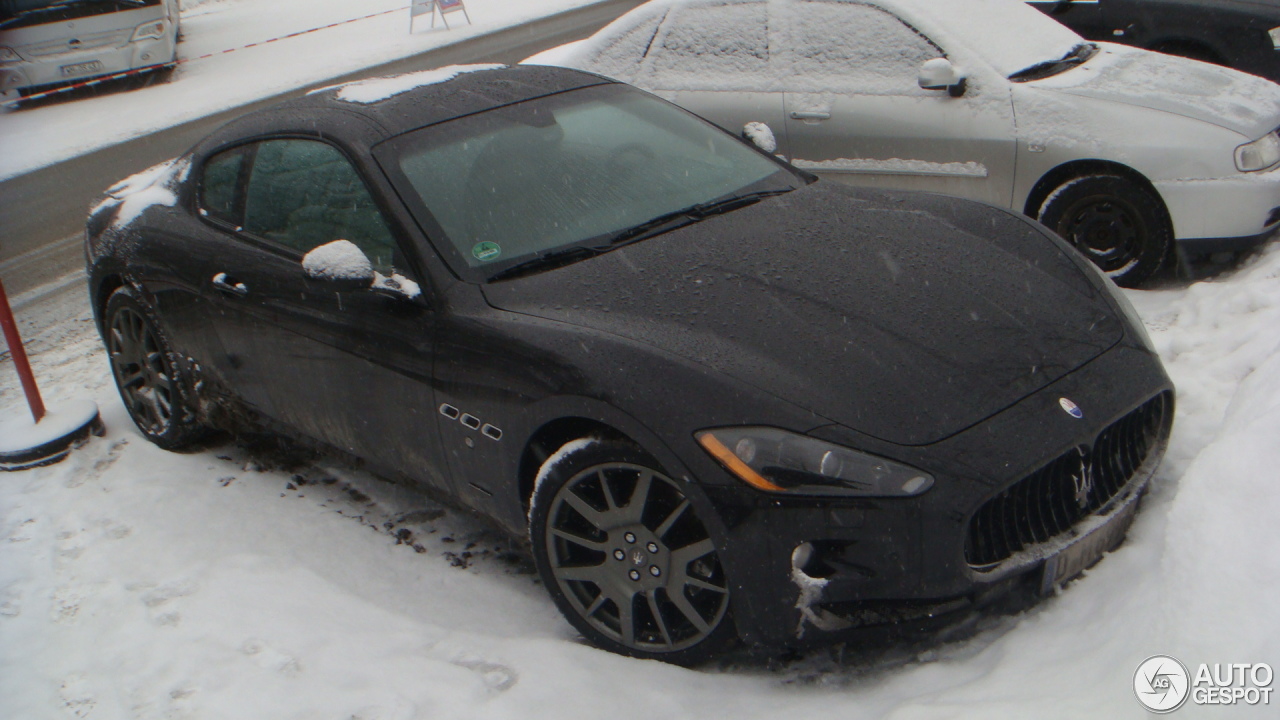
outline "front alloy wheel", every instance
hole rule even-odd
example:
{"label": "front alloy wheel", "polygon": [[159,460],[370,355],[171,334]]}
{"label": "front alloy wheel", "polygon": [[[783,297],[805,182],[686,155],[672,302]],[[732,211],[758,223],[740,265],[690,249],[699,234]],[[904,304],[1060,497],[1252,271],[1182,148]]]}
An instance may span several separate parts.
{"label": "front alloy wheel", "polygon": [[560,458],[534,493],[531,531],[540,573],[565,617],[593,643],[622,654],[688,664],[704,661],[723,648],[734,638],[729,612],[729,590],[714,542],[678,483],[653,467],[657,464],[633,447],[616,443],[597,443]]}

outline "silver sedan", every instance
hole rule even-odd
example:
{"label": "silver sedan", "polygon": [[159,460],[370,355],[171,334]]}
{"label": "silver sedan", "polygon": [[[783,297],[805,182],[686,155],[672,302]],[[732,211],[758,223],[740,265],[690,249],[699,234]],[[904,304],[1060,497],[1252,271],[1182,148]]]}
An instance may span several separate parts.
{"label": "silver sedan", "polygon": [[1149,278],[1180,249],[1195,254],[1243,249],[1266,241],[1280,220],[1280,85],[1245,74],[1199,62],[1108,43],[1091,43],[1017,0],[655,0],[625,15],[589,39],[526,60],[592,70],[646,88],[735,132],[754,122],[748,135],[798,166],[850,184],[942,192],[1017,209],[1057,230],[1120,284],[1133,285]]}

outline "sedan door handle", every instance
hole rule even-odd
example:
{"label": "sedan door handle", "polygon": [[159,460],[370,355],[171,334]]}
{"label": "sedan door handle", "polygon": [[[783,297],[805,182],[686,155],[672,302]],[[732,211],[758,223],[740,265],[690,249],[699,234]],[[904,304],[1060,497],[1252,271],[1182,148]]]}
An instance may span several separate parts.
{"label": "sedan door handle", "polygon": [[212,284],[214,288],[222,292],[233,294],[239,296],[245,296],[248,292],[248,288],[242,283],[230,281],[225,272],[218,272],[212,279]]}
{"label": "sedan door handle", "polygon": [[829,119],[831,116],[829,112],[817,111],[792,111],[789,116],[793,119],[806,120],[810,119],[817,120],[822,120]]}

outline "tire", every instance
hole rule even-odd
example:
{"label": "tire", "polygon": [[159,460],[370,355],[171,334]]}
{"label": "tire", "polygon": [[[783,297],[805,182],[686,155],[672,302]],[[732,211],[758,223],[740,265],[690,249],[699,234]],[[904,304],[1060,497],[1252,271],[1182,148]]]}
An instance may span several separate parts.
{"label": "tire", "polygon": [[738,640],[729,609],[729,588],[713,541],[678,482],[665,475],[651,457],[627,443],[574,441],[548,460],[532,498],[530,533],[537,569],[553,600],[569,622],[592,644],[619,654],[686,665],[705,663]]}
{"label": "tire", "polygon": [[1155,275],[1172,255],[1173,240],[1170,220],[1161,200],[1150,191],[1123,177],[1112,175],[1095,175],[1071,179],[1054,190],[1041,206],[1038,219],[1070,243],[1118,284],[1127,287],[1135,287]]}
{"label": "tire", "polygon": [[194,395],[176,363],[176,358],[154,318],[131,287],[125,286],[116,290],[108,299],[104,313],[104,336],[113,375],[122,400],[134,423],[146,438],[163,449],[176,450],[188,447],[205,434],[205,428],[199,421]]}

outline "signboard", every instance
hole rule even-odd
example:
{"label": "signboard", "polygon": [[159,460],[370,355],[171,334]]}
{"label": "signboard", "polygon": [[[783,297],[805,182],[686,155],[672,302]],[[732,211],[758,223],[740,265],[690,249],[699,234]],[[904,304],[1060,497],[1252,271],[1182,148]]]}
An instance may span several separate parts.
{"label": "signboard", "polygon": [[438,12],[447,29],[449,29],[446,15],[453,12],[462,11],[468,24],[472,24],[465,7],[464,0],[412,0],[410,8],[410,30],[412,34],[414,19],[420,15],[431,14],[431,28],[435,26],[436,13]]}

